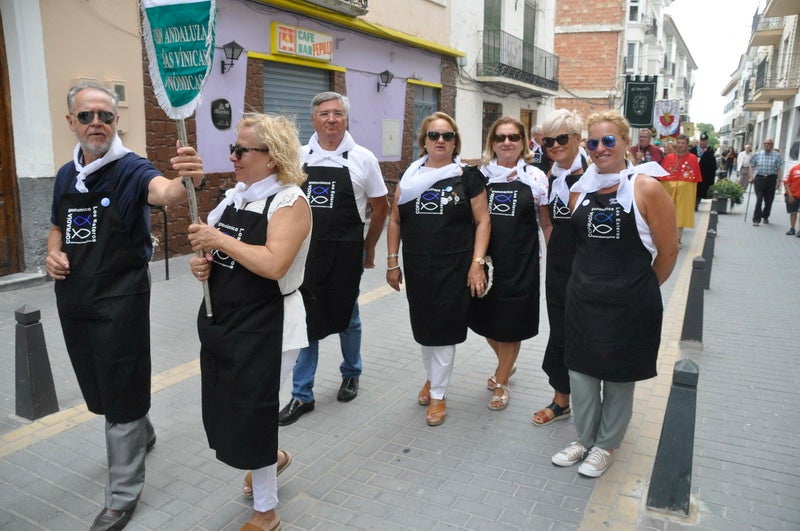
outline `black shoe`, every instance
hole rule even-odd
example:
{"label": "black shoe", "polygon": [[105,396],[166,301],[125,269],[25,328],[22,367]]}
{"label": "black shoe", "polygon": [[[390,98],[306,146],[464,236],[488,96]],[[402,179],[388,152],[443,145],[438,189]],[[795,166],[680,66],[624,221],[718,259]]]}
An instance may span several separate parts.
{"label": "black shoe", "polygon": [[278,424],[282,426],[289,425],[297,421],[303,414],[314,410],[315,402],[303,403],[294,398],[292,398],[288,404],[279,412],[278,420]]}
{"label": "black shoe", "polygon": [[765,224],[769,224],[769,219],[767,218],[763,218],[763,223]]}
{"label": "black shoe", "polygon": [[155,433],[153,437],[146,445],[146,453],[148,453],[152,450],[156,443],[156,438]]}
{"label": "black shoe", "polygon": [[357,397],[358,391],[359,379],[354,377],[345,377],[342,382],[340,389],[337,395],[337,400],[340,402],[348,402]]}
{"label": "black shoe", "polygon": [[796,233],[794,228],[790,228],[789,231],[786,232],[786,235],[795,235]]}
{"label": "black shoe", "polygon": [[101,511],[95,519],[89,531],[113,531],[123,529],[127,524],[131,518],[132,514],[135,510],[135,506],[125,510],[113,510],[105,508]]}

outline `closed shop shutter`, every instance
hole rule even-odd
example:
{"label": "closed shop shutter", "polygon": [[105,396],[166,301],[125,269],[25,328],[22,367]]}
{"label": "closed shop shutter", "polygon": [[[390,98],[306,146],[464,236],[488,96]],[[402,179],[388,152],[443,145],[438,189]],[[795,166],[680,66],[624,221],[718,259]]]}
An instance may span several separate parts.
{"label": "closed shop shutter", "polygon": [[294,118],[298,127],[301,144],[305,144],[314,132],[310,116],[311,101],[318,93],[330,90],[330,72],[324,69],[310,68],[289,64],[270,61],[264,61],[264,106],[265,112],[285,115]]}

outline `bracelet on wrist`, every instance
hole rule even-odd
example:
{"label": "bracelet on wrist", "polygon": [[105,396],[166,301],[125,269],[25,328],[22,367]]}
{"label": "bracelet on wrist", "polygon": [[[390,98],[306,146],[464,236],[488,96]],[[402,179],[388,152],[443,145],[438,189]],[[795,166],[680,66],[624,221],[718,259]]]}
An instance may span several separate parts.
{"label": "bracelet on wrist", "polygon": [[396,265],[398,266],[391,267],[387,267],[387,272],[390,271],[398,269],[400,269],[400,265]]}
{"label": "bracelet on wrist", "polygon": [[394,258],[399,258],[399,254],[388,254],[387,256],[387,260]]}

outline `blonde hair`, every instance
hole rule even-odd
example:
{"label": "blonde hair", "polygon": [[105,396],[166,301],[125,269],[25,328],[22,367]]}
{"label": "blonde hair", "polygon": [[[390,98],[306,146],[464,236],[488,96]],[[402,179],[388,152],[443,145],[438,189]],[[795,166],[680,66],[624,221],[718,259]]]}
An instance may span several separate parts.
{"label": "blonde hair", "polygon": [[569,134],[582,135],[582,120],[580,116],[577,112],[564,109],[557,109],[548,115],[542,126],[542,133],[548,136],[552,136],[562,131],[566,130]]}
{"label": "blonde hair", "polygon": [[619,132],[621,137],[626,143],[630,145],[630,126],[628,121],[617,111],[601,111],[603,112],[594,113],[589,116],[587,122],[587,129],[602,122],[608,122],[614,124]]}
{"label": "blonde hair", "polygon": [[293,120],[282,116],[257,113],[246,113],[236,127],[237,132],[244,128],[252,128],[262,146],[269,149],[269,153],[276,165],[277,181],[282,184],[292,184],[301,185],[307,178],[301,167],[301,149],[297,129]]}
{"label": "blonde hair", "polygon": [[443,112],[434,112],[434,113],[424,118],[417,134],[417,141],[420,148],[419,155],[423,156],[427,154],[427,151],[425,147],[425,140],[429,123],[437,119],[441,119],[446,121],[449,123],[456,135],[454,139],[455,145],[453,156],[457,156],[460,154],[461,144],[461,139],[458,127],[454,119],[449,115]]}
{"label": "blonde hair", "polygon": [[509,124],[515,126],[518,132],[522,137],[521,141],[523,146],[520,158],[529,163],[533,161],[533,154],[529,148],[529,139],[526,128],[522,122],[511,116],[506,115],[498,119],[491,125],[486,137],[480,165],[487,165],[496,155],[493,149],[493,138],[499,126]]}

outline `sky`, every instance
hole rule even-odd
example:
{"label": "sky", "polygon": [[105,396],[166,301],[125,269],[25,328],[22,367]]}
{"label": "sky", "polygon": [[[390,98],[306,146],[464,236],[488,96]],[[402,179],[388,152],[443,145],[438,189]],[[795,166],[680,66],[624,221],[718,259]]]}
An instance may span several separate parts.
{"label": "sky", "polygon": [[751,33],[753,14],[763,9],[764,0],[676,0],[664,11],[672,17],[692,57],[697,65],[693,95],[689,109],[692,122],[711,123],[717,130],[721,127],[725,100],[720,94],[730,79],[730,75],[737,69],[740,57],[746,52]]}

